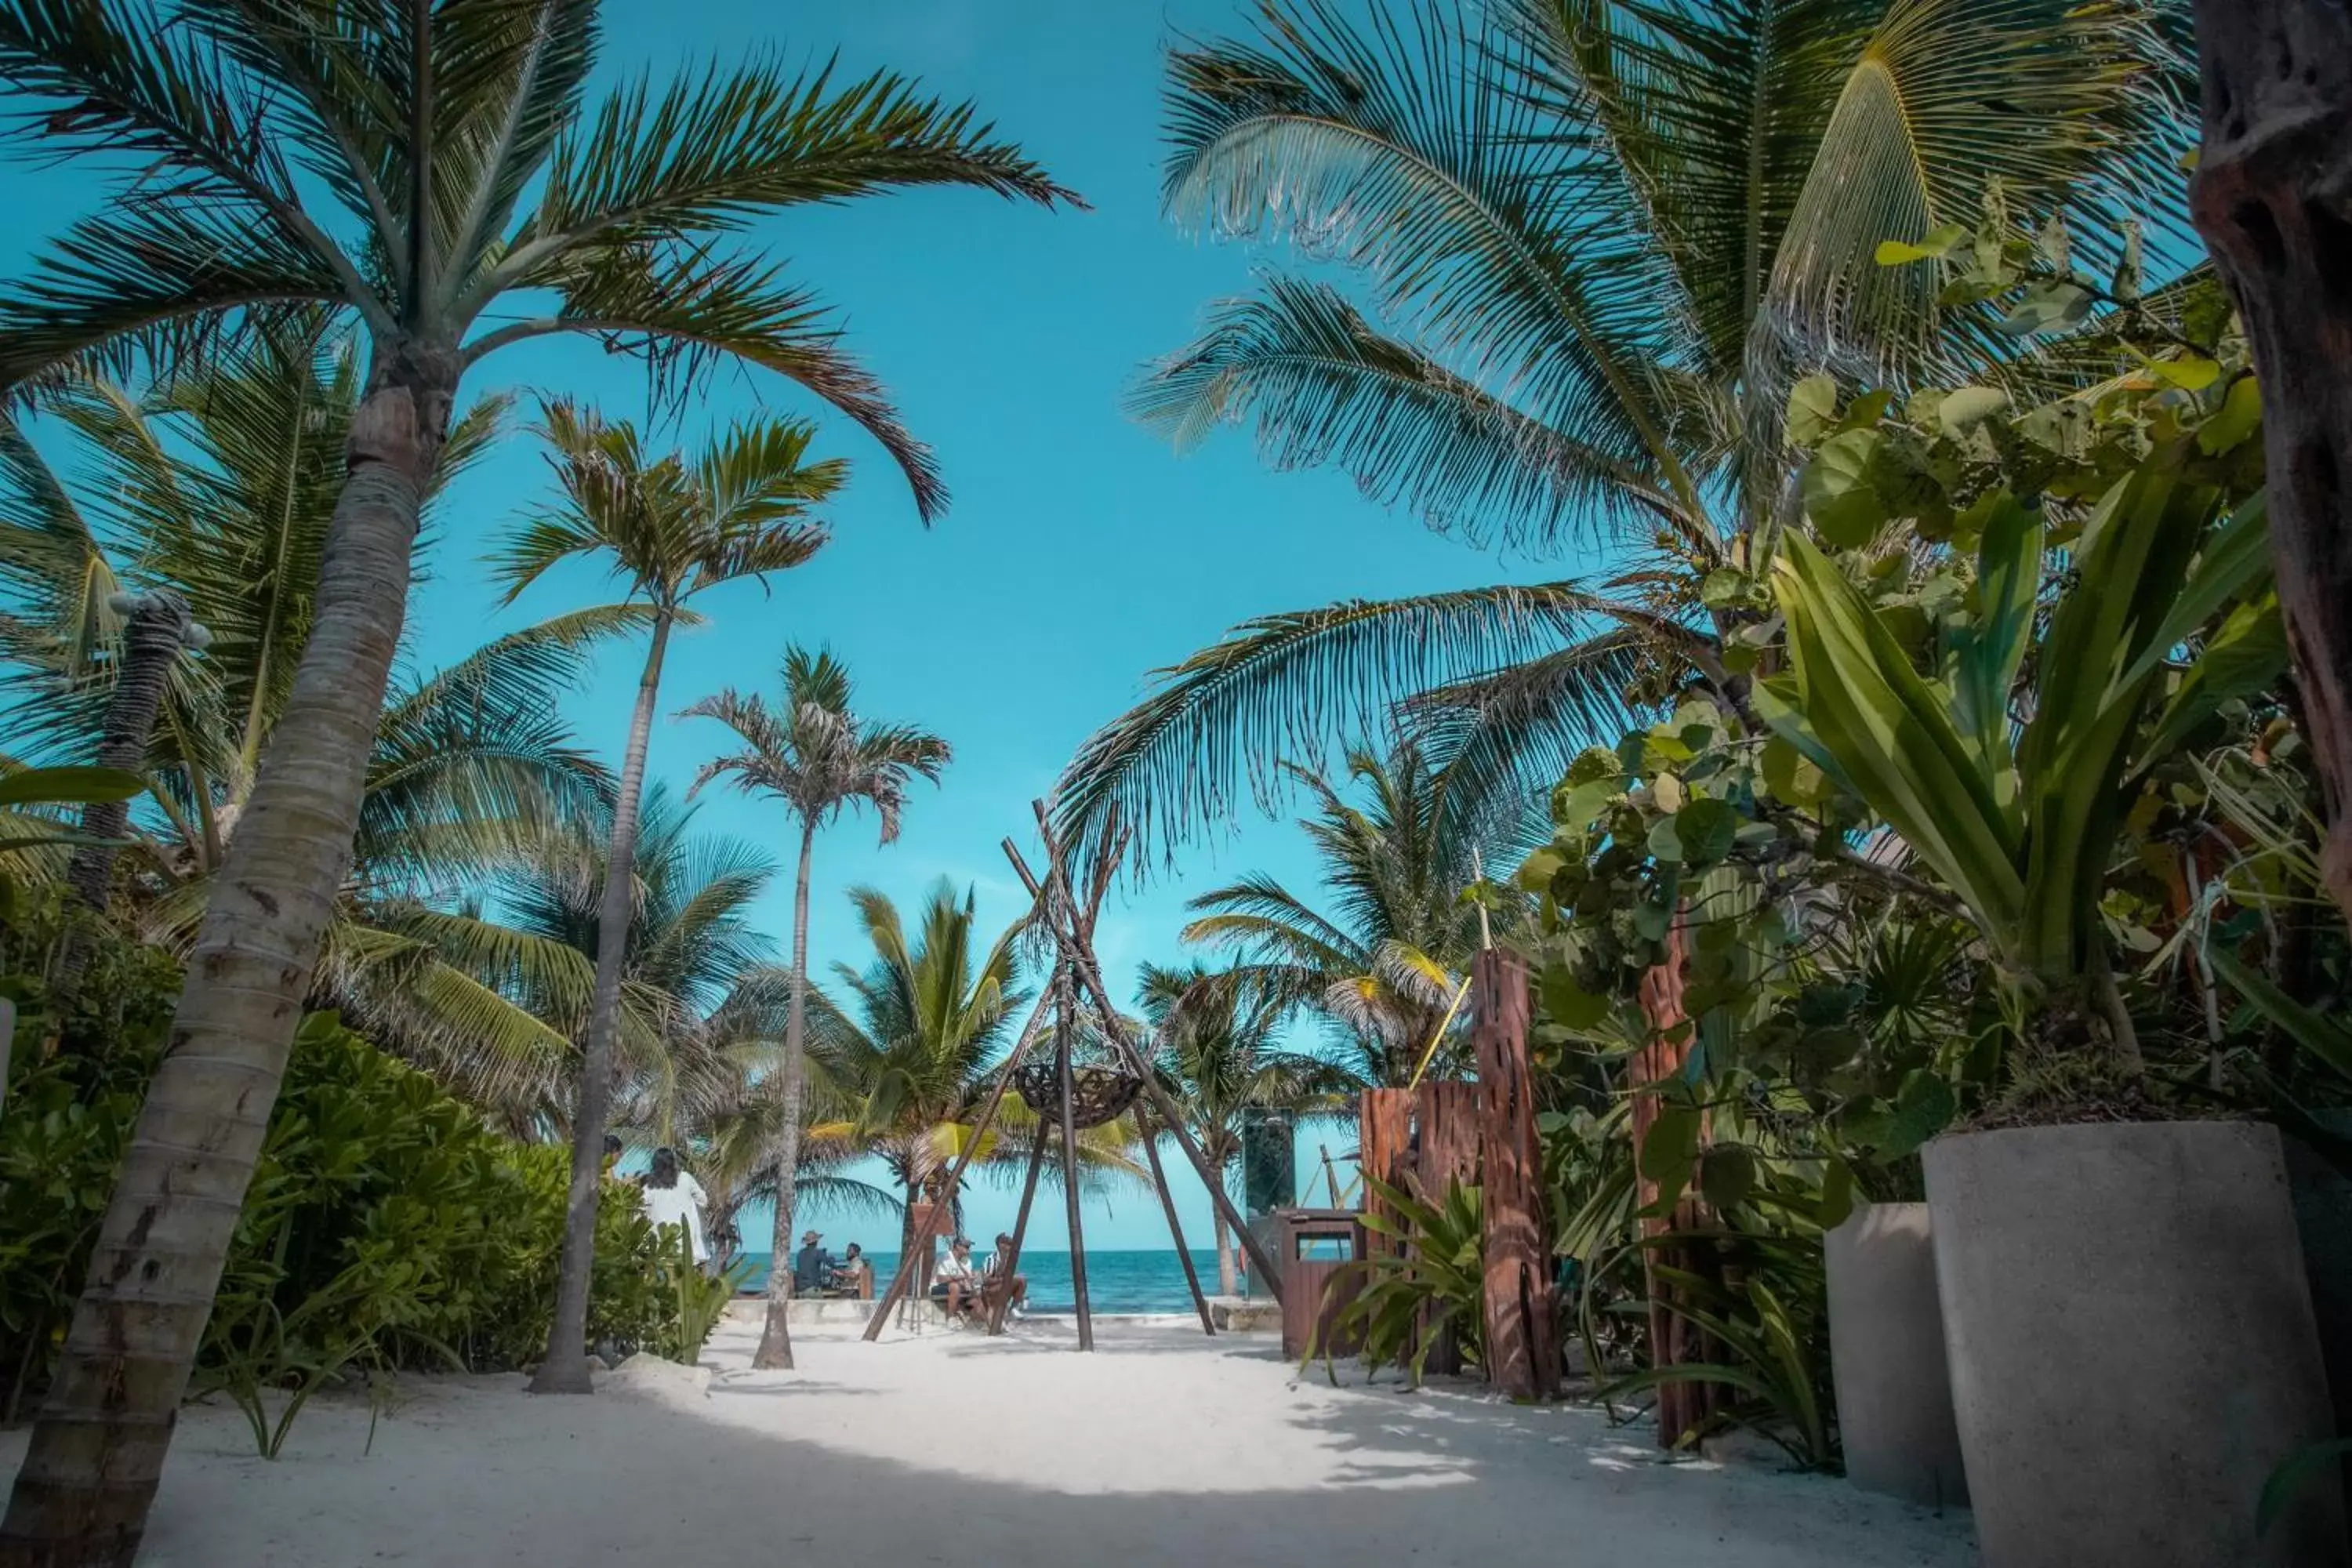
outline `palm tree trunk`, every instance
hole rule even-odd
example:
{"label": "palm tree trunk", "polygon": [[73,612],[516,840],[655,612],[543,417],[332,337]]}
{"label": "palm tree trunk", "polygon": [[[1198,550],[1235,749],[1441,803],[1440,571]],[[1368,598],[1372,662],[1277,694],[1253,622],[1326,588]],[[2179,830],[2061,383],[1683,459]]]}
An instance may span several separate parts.
{"label": "palm tree trunk", "polygon": [[400,343],[381,354],[347,441],[347,471],[320,565],[314,624],[286,709],[205,912],[169,1037],[116,1183],[61,1361],[0,1527],[0,1563],[59,1568],[132,1562],[352,849],[381,703],[400,634],[422,498],[445,437],[458,371],[453,355]]}
{"label": "palm tree trunk", "polygon": [[2194,9],[2204,89],[2202,148],[2191,190],[2192,215],[2241,312],[2262,393],[2271,548],[2300,699],[2298,716],[2323,789],[2322,883],[2348,919],[2352,917],[2352,603],[2345,589],[2352,575],[2352,373],[2347,366],[2352,312],[2344,284],[2352,200],[2352,20],[2342,5],[2313,0],[2200,0]]}
{"label": "palm tree trunk", "polygon": [[603,1165],[603,1145],[609,1112],[626,945],[634,909],[635,856],[645,765],[671,619],[667,608],[656,616],[635,703],[614,810],[599,916],[597,961],[572,1131],[572,1169],[555,1315],[545,1355],[529,1388],[538,1394],[587,1394],[593,1391],[586,1359],[587,1321]]}
{"label": "palm tree trunk", "polygon": [[1239,1294],[1239,1282],[1233,1236],[1222,1214],[1215,1214],[1214,1218],[1215,1241],[1220,1295],[1233,1298]]}
{"label": "palm tree trunk", "polygon": [[[185,605],[167,595],[143,596],[127,622],[117,679],[109,700],[95,760],[99,766],[127,772],[142,772],[170,672],[192,626]],[[87,911],[101,917],[106,910],[119,849],[111,843],[83,844],[73,855],[66,878],[71,899]],[[91,934],[86,922],[78,920],[66,934],[58,961],[53,990],[54,1014],[61,1020],[76,996],[90,956]],[[130,805],[122,800],[86,804],[79,821],[82,834],[93,839],[118,840],[127,831]]]}
{"label": "palm tree trunk", "polygon": [[753,1363],[754,1370],[790,1370],[794,1366],[787,1322],[792,1284],[790,1244],[795,1199],[804,1087],[803,1054],[810,874],[815,822],[805,816],[795,885],[792,986],[788,1005],[778,1146],[779,1163],[765,1322]]}

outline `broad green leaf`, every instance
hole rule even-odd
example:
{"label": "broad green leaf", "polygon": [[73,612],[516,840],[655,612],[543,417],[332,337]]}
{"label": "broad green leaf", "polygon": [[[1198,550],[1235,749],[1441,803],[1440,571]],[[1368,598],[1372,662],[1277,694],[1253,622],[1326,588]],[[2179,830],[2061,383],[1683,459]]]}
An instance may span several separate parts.
{"label": "broad green leaf", "polygon": [[1957,1099],[1949,1083],[1940,1075],[1926,1069],[1916,1069],[1904,1079],[1878,1153],[1884,1158],[1899,1158],[1912,1153],[1948,1125],[1958,1110]]}
{"label": "broad green leaf", "polygon": [[1757,1175],[1756,1161],[1746,1150],[1732,1146],[1710,1148],[1698,1162],[1701,1192],[1709,1205],[1720,1215],[1744,1202],[1755,1185]]}
{"label": "broad green leaf", "polygon": [[1652,797],[1658,810],[1671,815],[1680,810],[1685,799],[1685,789],[1680,779],[1672,773],[1661,773],[1652,783]]}
{"label": "broad green leaf", "polygon": [[2024,335],[2074,327],[2088,317],[2095,302],[2091,293],[2071,282],[2054,279],[2029,285],[2017,304],[1998,324],[1999,330],[2013,335]]}
{"label": "broad green leaf", "polygon": [[1958,436],[1978,424],[2004,411],[2010,405],[2009,395],[1998,388],[1968,384],[1947,394],[1937,405],[1937,416],[1946,434]]}
{"label": "broad green leaf", "polygon": [[1834,381],[1826,374],[1813,374],[1801,379],[1790,389],[1786,417],[1788,439],[1796,446],[1809,448],[1828,435],[1834,426],[1837,410],[1837,392]]}
{"label": "broad green leaf", "polygon": [[1701,1116],[1696,1107],[1670,1100],[1662,1104],[1639,1152],[1638,1167],[1643,1178],[1664,1184],[1671,1180],[1677,1189],[1687,1184],[1691,1168],[1696,1159]]}
{"label": "broad green leaf", "polygon": [[2222,369],[2218,361],[2200,355],[2185,354],[2178,357],[2147,361],[2147,367],[2159,377],[2170,384],[2193,393],[2203,391],[2218,380]]}
{"label": "broad green leaf", "polygon": [[2242,376],[2229,387],[2221,408],[2198,427],[2197,437],[2200,450],[2209,456],[2218,455],[2236,447],[2259,429],[2262,417],[2261,395],[2257,381],[2250,374]]}
{"label": "broad green leaf", "polygon": [[1869,542],[1886,518],[1885,506],[1875,487],[1871,468],[1883,439],[1876,430],[1850,430],[1825,441],[1805,468],[1801,489],[1805,510],[1824,540],[1838,548],[1856,548]]}
{"label": "broad green leaf", "polygon": [[1673,819],[1684,861],[1695,867],[1703,867],[1722,860],[1731,852],[1739,826],[1738,814],[1725,801],[1708,798],[1690,801]]}
{"label": "broad green leaf", "polygon": [[2254,602],[2240,605],[2210,640],[2168,703],[2141,750],[2140,772],[2153,766],[2177,751],[2189,735],[2225,703],[2269,689],[2287,668],[2291,657],[2277,595],[2272,591]]}
{"label": "broad green leaf", "polygon": [[2032,637],[2044,537],[2041,518],[2006,491],[1998,492],[1981,511],[1978,579],[1978,612],[1959,643],[1953,674],[1958,721],[1974,741],[1982,765],[1997,773],[1996,798],[2007,773],[2010,694]]}
{"label": "broad green leaf", "polygon": [[1830,795],[1830,784],[1821,769],[1806,757],[1795,743],[1782,735],[1775,733],[1762,747],[1759,767],[1767,788],[1774,798],[1787,805],[1801,807],[1812,806]]}
{"label": "broad green leaf", "polygon": [[1515,884],[1526,891],[1540,893],[1549,888],[1554,877],[1565,863],[1565,857],[1558,850],[1547,847],[1533,851],[1522,864],[1514,877]]}
{"label": "broad green leaf", "polygon": [[1552,964],[1545,969],[1541,977],[1540,994],[1545,1012],[1551,1021],[1568,1028],[1580,1030],[1596,1027],[1608,1015],[1612,1005],[1611,997],[1584,991],[1576,982],[1572,973],[1565,964]]}
{"label": "broad green leaf", "polygon": [[1923,260],[1941,258],[1948,255],[1969,237],[1969,229],[1958,225],[1944,225],[1933,229],[1917,243],[1895,240],[1881,241],[1875,247],[1874,257],[1877,265],[1884,267],[1908,265]]}
{"label": "broad green leaf", "polygon": [[1686,858],[1676,826],[1677,817],[1669,816],[1661,818],[1654,824],[1647,837],[1646,847],[1652,856],[1662,862],[1679,863]]}
{"label": "broad green leaf", "polygon": [[1709,573],[1701,584],[1700,596],[1702,603],[1709,608],[1721,608],[1737,603],[1748,589],[1750,581],[1745,574],[1732,568],[1720,568]]}

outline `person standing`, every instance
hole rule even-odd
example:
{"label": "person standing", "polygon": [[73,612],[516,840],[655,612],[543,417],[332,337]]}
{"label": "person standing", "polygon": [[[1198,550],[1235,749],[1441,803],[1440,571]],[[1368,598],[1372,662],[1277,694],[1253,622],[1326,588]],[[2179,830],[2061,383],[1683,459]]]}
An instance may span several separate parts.
{"label": "person standing", "polygon": [[793,1294],[798,1297],[812,1298],[821,1295],[829,1281],[834,1267],[833,1258],[821,1247],[822,1234],[814,1228],[803,1232],[801,1237],[801,1247],[794,1257],[793,1266]]}
{"label": "person standing", "polygon": [[704,1236],[701,1211],[709,1198],[693,1175],[682,1170],[675,1152],[667,1146],[656,1149],[640,1187],[640,1200],[647,1218],[656,1226],[669,1226],[680,1228],[687,1237],[693,1262],[698,1267],[708,1264],[709,1253]]}

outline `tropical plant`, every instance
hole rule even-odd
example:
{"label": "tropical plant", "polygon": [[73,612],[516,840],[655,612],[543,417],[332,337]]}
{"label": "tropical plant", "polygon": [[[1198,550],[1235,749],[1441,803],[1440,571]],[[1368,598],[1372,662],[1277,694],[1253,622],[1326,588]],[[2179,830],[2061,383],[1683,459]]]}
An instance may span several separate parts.
{"label": "tropical plant", "polygon": [[1139,414],[1181,443],[1250,420],[1270,463],[1339,465],[1370,495],[1479,541],[1554,551],[1581,535],[1637,547],[1614,578],[1443,592],[1259,617],[1166,672],[1154,694],[1087,741],[1061,780],[1058,821],[1070,840],[1098,843],[1115,808],[1140,868],[1254,794],[1271,811],[1281,797],[1276,758],[1313,759],[1339,733],[1376,731],[1407,698],[1448,777],[1447,809],[1468,817],[1512,809],[1558,779],[1577,749],[1690,679],[1735,709],[1743,689],[1727,658],[1739,617],[1704,597],[1711,574],[1759,566],[1787,500],[1784,395],[1801,374],[1828,364],[1844,380],[1906,386],[1921,367],[1986,359],[1993,310],[1943,310],[1934,277],[1874,267],[1879,242],[1971,221],[1992,189],[2036,216],[2065,211],[2104,235],[2168,191],[2186,134],[2160,7],[2126,0],[1867,0],[1804,5],[1506,0],[1475,7],[1392,0],[1360,24],[1323,0],[1269,0],[1256,37],[1181,47],[1171,56],[1164,205],[1176,220],[1224,237],[1285,238],[1362,277],[1373,311],[1326,282],[1277,274],[1255,295],[1221,308],[1202,339],[1164,362],[1135,395]]}
{"label": "tropical plant", "polygon": [[[107,380],[75,378],[40,399],[42,411],[73,437],[73,464],[52,468],[16,426],[0,429],[0,591],[10,731],[44,755],[79,756],[107,743],[126,659],[123,603],[176,605],[207,628],[204,659],[163,661],[158,720],[141,753],[154,780],[134,829],[133,924],[179,950],[194,942],[205,900],[248,805],[259,760],[282,715],[316,608],[317,570],[339,491],[342,447],[362,391],[356,342],[325,319],[306,316],[187,365],[139,397]],[[338,893],[309,1001],[352,1016],[385,1044],[472,1091],[564,1045],[544,1025],[388,928],[384,910],[477,875],[556,817],[592,809],[608,784],[552,714],[552,703],[597,641],[638,624],[641,605],[568,613],[497,639],[450,668],[403,679],[375,726],[352,869]],[[493,399],[456,422],[436,473],[435,492],[488,442],[500,409]]]}
{"label": "tropical plant", "polygon": [[[784,654],[781,700],[772,710],[762,698],[728,689],[687,709],[685,715],[713,718],[730,729],[745,748],[710,761],[698,772],[693,789],[724,778],[744,793],[768,796],[787,806],[801,831],[794,901],[791,994],[779,1089],[777,1176],[772,1256],[788,1257],[803,1113],[809,881],[816,831],[844,810],[871,805],[879,820],[881,844],[895,840],[909,783],[918,777],[936,782],[952,754],[947,742],[913,727],[863,721],[852,709],[853,685],[846,667],[825,649],[814,654],[795,644]],[[767,1315],[754,1366],[789,1369],[793,1363],[786,1309],[791,1282],[787,1270],[771,1270]]]}
{"label": "tropical plant", "polygon": [[[1773,584],[1788,628],[1790,677],[1765,686],[1768,719],[1838,784],[1871,807],[1968,913],[1994,954],[2010,1022],[2026,1053],[2021,1064],[2063,1102],[2070,1062],[2112,1087],[2128,1087],[2145,1063],[2116,977],[2101,906],[2119,837],[2152,759],[2173,749],[2227,700],[2264,689],[2286,667],[2258,498],[2225,513],[2223,490],[2189,469],[2195,437],[2163,449],[2102,499],[2074,552],[2073,581],[2035,637],[2046,521],[2005,491],[1984,505],[1975,576],[1981,609],[1942,637],[1935,674],[1921,675],[1904,639],[1825,553],[1802,537],[1789,540]],[[2038,642],[2023,726],[2012,733],[2010,689]],[[2173,663],[2184,643],[2199,647],[2192,660]]]}
{"label": "tropical plant", "polygon": [[[1139,977],[1140,1008],[1149,1026],[1152,1061],[1209,1168],[1222,1177],[1242,1159],[1244,1119],[1253,1111],[1305,1112],[1335,1109],[1347,1090],[1361,1086],[1355,1074],[1315,1056],[1283,1049],[1276,1041],[1286,1009],[1278,998],[1265,995],[1246,972],[1213,971],[1197,962],[1181,969],[1145,964]],[[1235,1240],[1219,1212],[1213,1221],[1220,1294],[1238,1294]]]}
{"label": "tropical plant", "polygon": [[1321,773],[1285,764],[1316,801],[1317,814],[1300,822],[1318,855],[1333,912],[1325,916],[1270,877],[1252,876],[1193,898],[1184,940],[1225,949],[1240,958],[1234,977],[1258,995],[1288,1008],[1306,1007],[1332,1023],[1352,1046],[1351,1075],[1368,1084],[1403,1086],[1427,1058],[1443,1076],[1456,1067],[1465,1030],[1459,1005],[1470,961],[1487,933],[1478,907],[1464,896],[1478,879],[1482,857],[1507,855],[1508,834],[1481,834],[1446,810],[1444,784],[1421,747],[1404,742],[1382,755],[1362,749],[1348,753],[1349,781],[1367,797],[1360,805]]}
{"label": "tropical plant", "polygon": [[[176,1027],[188,1047],[167,1059],[147,1100],[152,1130],[133,1142],[77,1336],[76,1366],[38,1425],[0,1537],[55,1561],[112,1559],[134,1550],[299,1012],[356,830],[365,766],[404,607],[419,502],[438,461],[463,375],[501,348],[557,334],[587,334],[648,360],[658,390],[678,395],[714,362],[747,362],[801,383],[876,434],[906,470],[926,516],[945,501],[933,468],[805,289],[728,237],[754,215],[916,184],[960,184],[1048,203],[1067,195],[963,109],[929,100],[887,72],[845,85],[762,55],[587,101],[600,31],[596,5],[466,0],[427,6],[213,5],[188,0],[12,0],[0,9],[0,80],[22,98],[42,158],[94,155],[136,198],[105,204],[44,250],[0,310],[0,388],[13,390],[96,356],[163,360],[289,305],[354,315],[370,343],[366,389],[352,429],[310,637],[196,948]],[[526,312],[487,327],[488,313],[528,297]]]}
{"label": "tropical plant", "polygon": [[1302,1369],[1319,1354],[1334,1384],[1333,1356],[1338,1346],[1350,1346],[1371,1372],[1393,1364],[1418,1388],[1431,1351],[1450,1335],[1466,1362],[1483,1363],[1485,1279],[1482,1188],[1450,1179],[1442,1198],[1429,1201],[1366,1175],[1367,1190],[1385,1206],[1365,1211],[1365,1227],[1399,1244],[1336,1270],[1325,1287],[1325,1311],[1301,1361]]}
{"label": "tropical plant", "polygon": [[491,557],[509,604],[553,566],[577,559],[607,558],[632,602],[642,598],[652,612],[651,631],[619,780],[599,919],[599,942],[572,1128],[573,1205],[552,1339],[532,1384],[535,1392],[585,1393],[591,1386],[580,1331],[584,1325],[610,1082],[633,897],[632,876],[640,795],[667,643],[673,626],[700,622],[689,602],[730,582],[759,581],[806,563],[828,540],[827,529],[811,512],[835,493],[846,473],[839,461],[807,462],[812,426],[765,418],[735,426],[693,458],[648,455],[633,426],[583,412],[566,399],[545,404],[542,431],[551,447],[562,498],[551,510],[530,518]]}

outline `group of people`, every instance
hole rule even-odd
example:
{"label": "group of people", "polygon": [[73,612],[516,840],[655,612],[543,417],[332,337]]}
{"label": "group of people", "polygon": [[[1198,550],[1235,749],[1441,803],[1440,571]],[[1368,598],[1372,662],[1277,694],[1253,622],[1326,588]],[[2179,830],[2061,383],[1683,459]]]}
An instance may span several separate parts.
{"label": "group of people", "polygon": [[822,1246],[822,1234],[812,1228],[802,1233],[800,1248],[793,1261],[793,1294],[802,1297],[833,1296],[856,1298],[869,1294],[871,1263],[864,1258],[860,1243],[849,1243],[838,1263]]}
{"label": "group of people", "polygon": [[[971,1239],[958,1235],[934,1268],[929,1293],[954,1323],[1003,1309],[1014,1317],[1024,1316],[1028,1281],[1014,1269],[1016,1255],[1012,1236],[999,1233],[993,1253],[983,1264],[973,1261]],[[654,1151],[648,1168],[635,1183],[644,1213],[653,1225],[676,1226],[685,1234],[694,1264],[707,1268],[710,1256],[701,1213],[709,1201],[706,1192],[681,1165],[674,1150],[665,1147]],[[849,1243],[839,1261],[824,1248],[822,1232],[805,1230],[791,1263],[794,1295],[861,1297],[869,1293],[872,1267],[858,1243]],[[624,1150],[620,1139],[608,1134],[604,1146],[605,1173],[612,1176]]]}
{"label": "group of people", "polygon": [[960,1236],[953,1238],[947,1255],[934,1267],[930,1294],[940,1304],[951,1323],[979,1317],[983,1309],[992,1312],[1001,1304],[1014,1317],[1025,1315],[1027,1279],[1014,1271],[1016,1255],[1012,1236],[999,1233],[993,1253],[984,1265],[974,1266],[971,1238]]}

